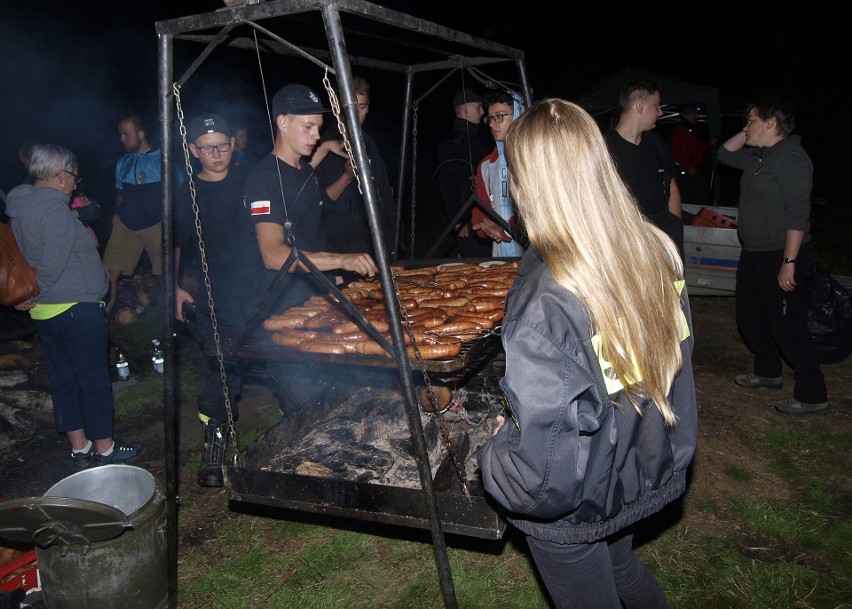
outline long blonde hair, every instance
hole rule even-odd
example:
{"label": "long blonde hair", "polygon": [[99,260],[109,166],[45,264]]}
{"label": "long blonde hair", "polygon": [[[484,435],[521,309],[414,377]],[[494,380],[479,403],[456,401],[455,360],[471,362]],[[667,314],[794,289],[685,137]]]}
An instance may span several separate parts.
{"label": "long blonde hair", "polygon": [[544,99],[534,105],[511,124],[505,144],[512,192],[529,239],[558,283],[576,295],[587,309],[594,330],[602,340],[602,355],[610,364],[634,406],[640,411],[639,400],[651,398],[668,424],[674,424],[676,418],[667,397],[674,377],[682,365],[680,344],[683,321],[678,283],[684,276],[679,253],[668,236],[646,220],[613,164],[599,127],[581,107],[562,99]]}

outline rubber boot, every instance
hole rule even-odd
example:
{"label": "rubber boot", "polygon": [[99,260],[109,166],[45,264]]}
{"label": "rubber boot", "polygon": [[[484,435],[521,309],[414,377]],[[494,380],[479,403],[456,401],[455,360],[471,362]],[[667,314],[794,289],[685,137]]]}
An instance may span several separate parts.
{"label": "rubber boot", "polygon": [[227,440],[227,424],[221,424],[214,419],[210,419],[205,425],[203,422],[205,451],[199,468],[197,480],[199,485],[207,487],[222,487],[224,483],[224,474],[223,469]]}

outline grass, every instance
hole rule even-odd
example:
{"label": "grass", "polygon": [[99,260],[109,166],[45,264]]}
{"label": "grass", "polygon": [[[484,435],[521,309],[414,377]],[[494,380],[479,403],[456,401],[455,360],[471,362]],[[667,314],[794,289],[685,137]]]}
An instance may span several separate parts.
{"label": "grass", "polygon": [[[673,609],[852,609],[852,522],[849,517],[849,434],[829,428],[777,424],[759,432],[742,434],[743,455],[760,454],[787,492],[772,487],[765,491],[695,498],[689,509],[701,515],[702,527],[692,528],[681,518],[638,547],[637,554],[660,582]],[[439,609],[445,606],[429,532],[294,512],[263,514],[238,512],[208,524],[216,529],[199,545],[184,548],[179,570],[180,608],[233,609],[261,607],[272,609]],[[448,535],[449,558],[457,606],[464,609],[547,609],[552,607],[536,576],[522,537],[510,526],[501,542]],[[753,465],[736,463],[719,469],[720,487],[748,488],[757,481]]]}
{"label": "grass", "polygon": [[[659,580],[673,609],[852,609],[852,491],[849,484],[851,434],[847,426],[810,423],[834,419],[769,419],[768,423],[744,430],[737,428],[730,446],[734,452],[698,474],[715,479],[720,492],[711,495],[689,494],[685,517],[674,519],[636,549],[639,556]],[[223,496],[200,493],[183,494],[179,511],[179,608],[184,609],[285,609],[439,609],[445,606],[429,532],[291,511],[266,513],[255,505],[246,511],[224,508]],[[446,537],[457,606],[463,609],[547,609],[551,606],[533,568],[522,537],[510,527],[500,542],[456,536]],[[118,395],[117,403],[128,412],[141,412],[161,404],[162,378],[149,375]],[[702,333],[702,343],[695,353],[702,366],[725,372],[746,356],[740,342],[722,348]],[[181,403],[194,404],[198,382],[184,365],[178,377]],[[848,387],[852,360],[824,369],[830,386]],[[197,452],[180,463],[183,471],[195,472],[200,457]],[[242,428],[239,444],[246,446],[256,438],[259,430]],[[269,416],[259,417],[269,423],[278,418],[275,406],[269,404]],[[711,409],[704,414],[710,418],[725,418],[724,412]],[[831,417],[849,417],[841,405]]]}

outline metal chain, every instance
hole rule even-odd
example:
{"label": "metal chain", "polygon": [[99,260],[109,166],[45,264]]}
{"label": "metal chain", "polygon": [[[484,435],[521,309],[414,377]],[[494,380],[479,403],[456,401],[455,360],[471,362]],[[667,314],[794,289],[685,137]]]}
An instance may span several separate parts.
{"label": "metal chain", "polygon": [[338,98],[331,84],[329,77],[329,72],[326,68],[323,80],[323,84],[327,93],[333,114],[337,122],[338,130],[341,134],[343,138],[343,145],[349,159],[356,181],[359,193],[363,195],[360,175],[355,162],[353,153],[346,126],[342,116]]}
{"label": "metal chain", "polygon": [[194,215],[202,268],[207,297],[214,340],[228,421],[227,421],[233,452],[233,466],[238,467],[238,441],[236,433],[225,368],[212,291],[212,285],[210,280],[205,246],[202,233],[202,228],[196,190],[187,138],[187,134],[180,92],[180,87],[177,83],[173,83],[173,87],[182,145]]}
{"label": "metal chain", "polygon": [[416,203],[417,156],[418,114],[419,102],[415,101],[413,105],[412,124],[412,159],[411,182],[411,218],[409,258],[414,260],[415,254],[415,249]]}
{"label": "metal chain", "polygon": [[[332,86],[326,69],[323,83],[329,98],[331,108],[337,122],[338,128],[343,137],[344,148],[348,156],[358,183],[359,192],[361,192],[361,186],[360,177],[354,159],[346,127],[341,115],[339,102]],[[437,398],[428,375],[423,367],[423,360],[417,344],[411,322],[406,309],[403,305],[397,284],[392,282],[396,299],[403,318],[403,327],[408,334],[417,360],[423,373],[424,382],[433,407],[437,408]],[[447,409],[433,413],[437,418],[442,438],[455,467],[466,496],[470,497],[469,491],[464,471],[452,446],[446,423],[441,416]],[[414,146],[413,177],[416,169],[416,119],[417,103],[414,107]],[[413,229],[414,221],[414,193],[416,189],[414,177],[412,179],[412,253],[414,245]],[[418,404],[423,411],[422,405]]]}
{"label": "metal chain", "polygon": [[423,408],[419,395],[415,396],[421,411],[425,413],[436,417],[440,433],[457,473],[466,497],[470,498],[469,490],[464,469],[456,453],[453,448],[447,424],[442,415],[449,410],[452,400],[443,410],[437,411],[437,397],[430,379],[424,367],[421,353],[417,344],[412,326],[407,310],[403,304],[397,284],[393,282],[394,292],[404,323],[403,325],[409,336],[414,353],[423,377],[425,389],[435,411],[430,413]]}

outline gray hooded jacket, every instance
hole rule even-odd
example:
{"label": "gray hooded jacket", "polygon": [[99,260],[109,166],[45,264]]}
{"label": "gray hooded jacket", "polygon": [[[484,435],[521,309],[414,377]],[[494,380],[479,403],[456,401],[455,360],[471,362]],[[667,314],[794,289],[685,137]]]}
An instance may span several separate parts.
{"label": "gray hooded jacket", "polygon": [[69,198],[61,192],[52,188],[37,188],[29,184],[21,184],[8,193],[6,212],[10,219],[11,226],[21,252],[36,272],[36,277],[42,293],[35,299],[44,304],[56,304],[100,301],[108,290],[108,276],[97,249],[95,239],[72,214],[68,206]]}

